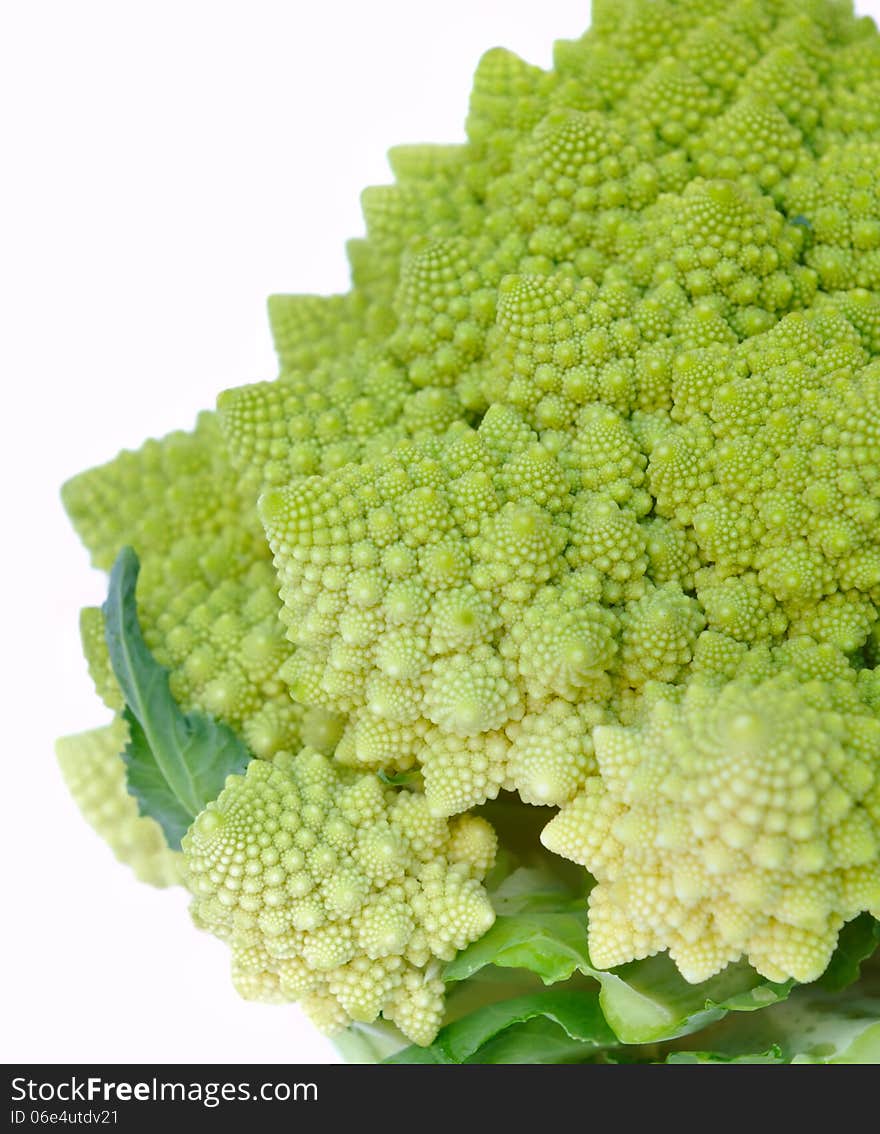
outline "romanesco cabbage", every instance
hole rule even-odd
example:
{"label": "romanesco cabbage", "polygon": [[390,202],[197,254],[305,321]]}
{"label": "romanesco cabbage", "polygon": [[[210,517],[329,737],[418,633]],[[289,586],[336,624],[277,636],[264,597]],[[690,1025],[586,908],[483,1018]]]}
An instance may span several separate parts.
{"label": "romanesco cabbage", "polygon": [[[595,0],[592,26],[580,40],[558,42],[549,72],[494,48],[478,64],[463,144],[398,146],[389,155],[395,182],[363,192],[366,236],[349,242],[353,289],[345,296],[272,296],[268,310],[280,364],[279,378],[224,391],[196,425],[77,476],[62,491],[71,520],[100,568],[132,546],[143,564],[136,617],[182,711],[214,716],[241,738],[253,759],[193,821],[178,856],[163,845],[147,793],[140,818],[125,787],[125,723],[59,742],[61,767],[85,816],[143,879],[188,887],[195,923],[230,943],[236,987],[247,998],[299,1001],[321,1029],[335,1032],[382,1018],[413,1043],[394,1062],[538,1061],[547,1027],[562,1028],[569,1061],[880,1061],[876,946],[880,877],[880,34],[841,0]],[[826,1059],[790,1036],[792,1026],[849,984],[859,997],[859,1023]],[[128,713],[101,611],[83,611],[83,647],[98,693],[115,714]],[[467,1047],[456,1020],[499,987],[476,977],[487,964],[519,970],[523,989],[483,1034],[477,1008]],[[592,1000],[576,1026],[557,995],[534,993],[534,975]],[[747,1014],[770,1019],[765,1058]]]}

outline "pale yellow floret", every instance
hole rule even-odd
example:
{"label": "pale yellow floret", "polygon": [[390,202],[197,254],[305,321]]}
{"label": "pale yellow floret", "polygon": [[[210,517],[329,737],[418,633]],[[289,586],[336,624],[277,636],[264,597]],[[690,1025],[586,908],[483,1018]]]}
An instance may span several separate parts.
{"label": "pale yellow floret", "polygon": [[160,827],[153,819],[139,815],[137,803],[126,787],[126,768],[121,756],[128,740],[128,730],[123,720],[117,717],[111,725],[59,739],[56,744],[56,753],[64,780],[84,819],[109,846],[118,860],[131,867],[139,880],[162,887],[181,882],[181,856],[169,850]]}
{"label": "pale yellow floret", "polygon": [[852,682],[799,680],[784,669],[781,675],[756,682],[739,678],[720,688],[694,679],[681,702],[660,701],[642,724],[632,727],[601,725],[593,732],[599,774],[545,829],[542,840],[548,848],[586,866],[598,881],[590,896],[589,941],[593,962],[604,968],[666,949],[688,981],[701,982],[744,955],[769,980],[814,981],[826,967],[842,925],[862,911],[876,909],[880,896],[880,830],[875,799],[880,778],[880,720]]}
{"label": "pale yellow floret", "polygon": [[601,704],[588,702],[578,705],[558,697],[532,705],[520,722],[509,725],[506,731],[512,742],[508,755],[508,776],[523,802],[539,805],[561,805],[571,800],[582,787],[587,777],[596,771],[592,737],[593,729],[606,718],[607,712]]}

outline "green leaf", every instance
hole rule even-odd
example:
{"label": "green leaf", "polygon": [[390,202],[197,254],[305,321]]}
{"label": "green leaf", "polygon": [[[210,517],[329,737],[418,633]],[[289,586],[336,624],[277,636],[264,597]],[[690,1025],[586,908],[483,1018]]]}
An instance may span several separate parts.
{"label": "green leaf", "polygon": [[698,985],[686,982],[666,953],[623,966],[611,973],[593,969],[589,973],[603,985],[600,998],[606,1018],[622,1042],[632,1044],[658,1042],[689,1034],[723,1018],[729,1012],[753,1012],[783,1000],[790,994],[794,982],[775,984],[767,981],[745,963],[728,966],[724,971]]}
{"label": "green leaf", "polygon": [[760,1053],[731,1056],[710,1052],[676,1052],[669,1055],[664,1062],[668,1064],[781,1064],[787,1063],[778,1047],[773,1046],[768,1051]]}
{"label": "green leaf", "polygon": [[[820,987],[769,983],[745,963],[733,965],[698,986],[687,983],[665,953],[604,972],[591,965],[587,944],[586,901],[554,872],[530,866],[512,871],[491,893],[498,917],[488,932],[448,963],[444,975],[451,986],[448,1005],[454,1019],[428,1048],[408,1047],[384,1061],[392,1063],[714,1063],[873,1062],[880,1058],[880,1010],[866,991],[868,980],[880,980],[873,962],[862,963],[873,950],[877,929],[871,918],[856,919],[842,932],[839,949],[828,971],[836,989],[863,972],[861,983],[848,989],[848,1004],[841,1010],[839,997]],[[687,1036],[700,1031],[699,1050],[684,1050]],[[555,987],[524,991],[531,980]]]}
{"label": "green leaf", "polygon": [[620,1041],[627,1044],[653,1043],[681,1036],[720,1020],[728,1011],[756,1011],[787,997],[793,984],[771,984],[746,964],[732,965],[712,979],[697,985],[688,984],[665,954],[607,971],[592,966],[587,945],[586,901],[581,898],[574,899],[554,878],[544,890],[539,870],[514,871],[492,897],[499,914],[489,932],[456,956],[443,973],[447,981],[466,981],[487,965],[529,970],[549,985],[570,979],[576,971],[594,979],[600,984],[599,1001],[606,1019]]}
{"label": "green leaf", "polygon": [[845,991],[832,993],[812,985],[802,986],[786,1005],[781,1005],[761,1019],[762,1029],[793,1064],[880,1064],[880,980],[875,979],[850,985]]}
{"label": "green leaf", "polygon": [[828,991],[840,991],[856,981],[860,975],[862,963],[874,954],[880,943],[880,921],[865,913],[846,924],[840,932],[837,948],[825,972],[818,982],[818,986]]}
{"label": "green leaf", "polygon": [[182,802],[168,781],[158,761],[153,755],[151,744],[144,730],[127,705],[122,714],[129,727],[129,740],[121,755],[126,767],[126,786],[128,791],[137,801],[140,815],[154,818],[160,824],[168,846],[175,850],[179,849],[182,838],[193,821],[193,816],[189,806]]}
{"label": "green leaf", "polygon": [[499,915],[486,934],[457,955],[446,967],[444,976],[447,981],[460,981],[468,978],[488,964],[509,968],[521,968],[536,973],[547,985],[563,981],[588,964],[586,949],[586,925],[582,910],[574,907],[568,909],[562,908],[556,911],[527,910],[515,915]]}
{"label": "green leaf", "polygon": [[701,1035],[701,1052],[676,1051],[668,1056],[667,1062],[726,1062],[756,1059],[754,1052],[776,1052],[781,1062],[796,1064],[880,1064],[880,969],[875,968],[845,990],[830,992],[817,983],[798,986],[785,1003],[779,1003],[753,1017],[731,1015]]}
{"label": "green leaf", "polygon": [[792,1063],[858,1064],[867,1065],[880,1065],[880,1021],[876,1021],[858,1029],[850,1025],[847,1044],[830,1056],[820,1058],[806,1056],[793,1058]]}
{"label": "green leaf", "polygon": [[565,1029],[548,1016],[537,1016],[532,1019],[506,1028],[464,1062],[468,1064],[535,1064],[550,1065],[582,1063],[591,1061],[605,1046],[571,1037]]}
{"label": "green leaf", "polygon": [[546,989],[533,994],[487,1005],[444,1027],[429,1048],[407,1048],[386,1060],[387,1063],[507,1063],[532,1064],[582,1061],[597,1051],[616,1044],[617,1040],[605,1021],[594,990]]}
{"label": "green leaf", "polygon": [[135,594],[140,562],[132,547],[120,550],[111,572],[108,598],[104,604],[105,632],[111,665],[125,700],[123,715],[130,729],[130,741],[122,756],[127,766],[127,789],[137,800],[141,814],[157,820],[171,849],[179,849],[183,835],[207,803],[218,797],[228,775],[243,772],[251,756],[243,742],[226,726],[207,714],[196,712],[182,713],[170,692],[168,671],[156,662],[144,640],[138,618]]}

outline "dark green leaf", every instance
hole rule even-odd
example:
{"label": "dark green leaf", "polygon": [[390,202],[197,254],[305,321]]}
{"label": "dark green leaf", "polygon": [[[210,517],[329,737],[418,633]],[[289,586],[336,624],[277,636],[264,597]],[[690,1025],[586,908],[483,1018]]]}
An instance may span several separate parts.
{"label": "dark green leaf", "polygon": [[129,727],[129,740],[122,754],[126,769],[127,790],[137,800],[140,814],[153,817],[160,823],[167,843],[171,849],[179,849],[182,838],[194,819],[189,809],[178,797],[166,778],[158,762],[153,756],[151,746],[141,725],[127,705],[122,714]]}
{"label": "dark green leaf", "polygon": [[127,768],[128,791],[137,799],[141,814],[157,820],[171,849],[179,849],[182,837],[197,815],[220,793],[228,775],[242,772],[251,758],[248,749],[229,728],[205,713],[182,713],[170,692],[168,671],[155,661],[141,633],[135,595],[140,562],[133,548],[122,548],[111,571],[108,597],[103,607],[110,662],[125,699],[124,716],[130,728],[130,741],[123,755]]}

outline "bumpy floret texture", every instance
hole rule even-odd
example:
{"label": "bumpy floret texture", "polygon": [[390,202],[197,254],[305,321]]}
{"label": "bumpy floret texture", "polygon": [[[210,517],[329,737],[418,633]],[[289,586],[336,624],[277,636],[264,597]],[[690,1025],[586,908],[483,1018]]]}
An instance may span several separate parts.
{"label": "bumpy floret texture", "polygon": [[480,882],[495,858],[495,837],[488,823],[466,815],[450,823],[431,816],[422,795],[388,789],[376,776],[350,773],[309,748],[297,755],[278,754],[270,761],[252,761],[244,776],[230,777],[219,798],[200,815],[183,842],[187,886],[194,893],[193,914],[197,924],[227,940],[232,948],[234,981],[244,997],[274,1001],[299,1000],[322,1029],[334,1031],[352,1021],[371,1022],[381,1013],[415,1042],[430,1043],[441,1021],[444,991],[437,964],[487,931],[495,915]]}
{"label": "bumpy floret texture", "polygon": [[767,329],[785,312],[811,305],[817,292],[876,287],[876,111],[877,37],[870,22],[853,20],[842,5],[652,3],[634,1],[613,5],[580,41],[557,44],[554,71],[543,72],[499,48],[486,53],[476,73],[464,146],[401,146],[390,153],[395,182],[363,193],[367,237],[349,245],[355,288],[347,297],[278,296],[270,308],[283,369],[279,380],[229,391],[220,398],[221,417],[234,459],[272,485],[378,454],[402,438],[442,432],[451,419],[481,412],[494,400],[524,403],[535,427],[569,425],[579,405],[597,399],[620,408],[668,408],[670,359],[684,347],[731,343]]}
{"label": "bumpy floret texture", "polygon": [[[175,432],[160,441],[149,441],[137,452],[124,452],[104,466],[82,473],[64,485],[64,503],[96,566],[109,569],[119,549],[128,544],[137,550],[143,564],[138,590],[139,615],[147,642],[159,662],[171,670],[171,690],[182,707],[206,710],[241,732],[256,756],[265,756],[300,742],[302,709],[292,702],[278,672],[291,652],[278,621],[278,602],[271,562],[254,510],[255,484],[230,468],[215,415],[203,413],[193,433]],[[100,611],[91,607],[82,613],[81,630],[86,657],[99,694],[112,709],[119,706],[119,695],[109,666]]]}
{"label": "bumpy floret texture", "polygon": [[639,726],[601,725],[593,733],[599,776],[546,827],[541,839],[552,850],[585,865],[598,881],[589,898],[589,953],[598,966],[609,967],[666,949],[688,981],[701,982],[743,955],[769,980],[815,981],[825,969],[843,923],[865,909],[880,914],[880,719],[859,696],[855,680],[800,681],[790,672],[755,682],[740,677],[721,688],[695,678],[680,703],[661,700]]}
{"label": "bumpy floret texture", "polygon": [[127,741],[127,726],[118,716],[111,725],[62,738],[56,742],[56,755],[67,788],[85,820],[110,847],[117,859],[131,868],[140,880],[160,888],[181,883],[181,856],[168,848],[161,828],[153,819],[139,815],[135,799],[127,792],[125,768],[121,755]]}
{"label": "bumpy floret texture", "polygon": [[[437,814],[455,814],[494,797],[502,787],[519,789],[531,802],[560,803],[571,797],[589,769],[589,743],[577,731],[602,718],[602,705],[639,690],[650,680],[674,682],[684,671],[705,620],[695,600],[673,584],[654,585],[648,578],[643,494],[619,505],[598,469],[608,446],[630,444],[635,471],[644,463],[623,418],[597,405],[585,417],[579,445],[584,471],[568,469],[513,410],[493,406],[476,431],[459,427],[444,440],[399,447],[393,456],[264,494],[260,508],[278,568],[286,623],[298,649],[285,670],[296,698],[349,714],[338,756],[352,762],[398,771],[420,764],[428,799]],[[545,750],[564,738],[552,774]],[[573,726],[556,730],[566,716]],[[528,714],[527,732],[517,725]]]}

